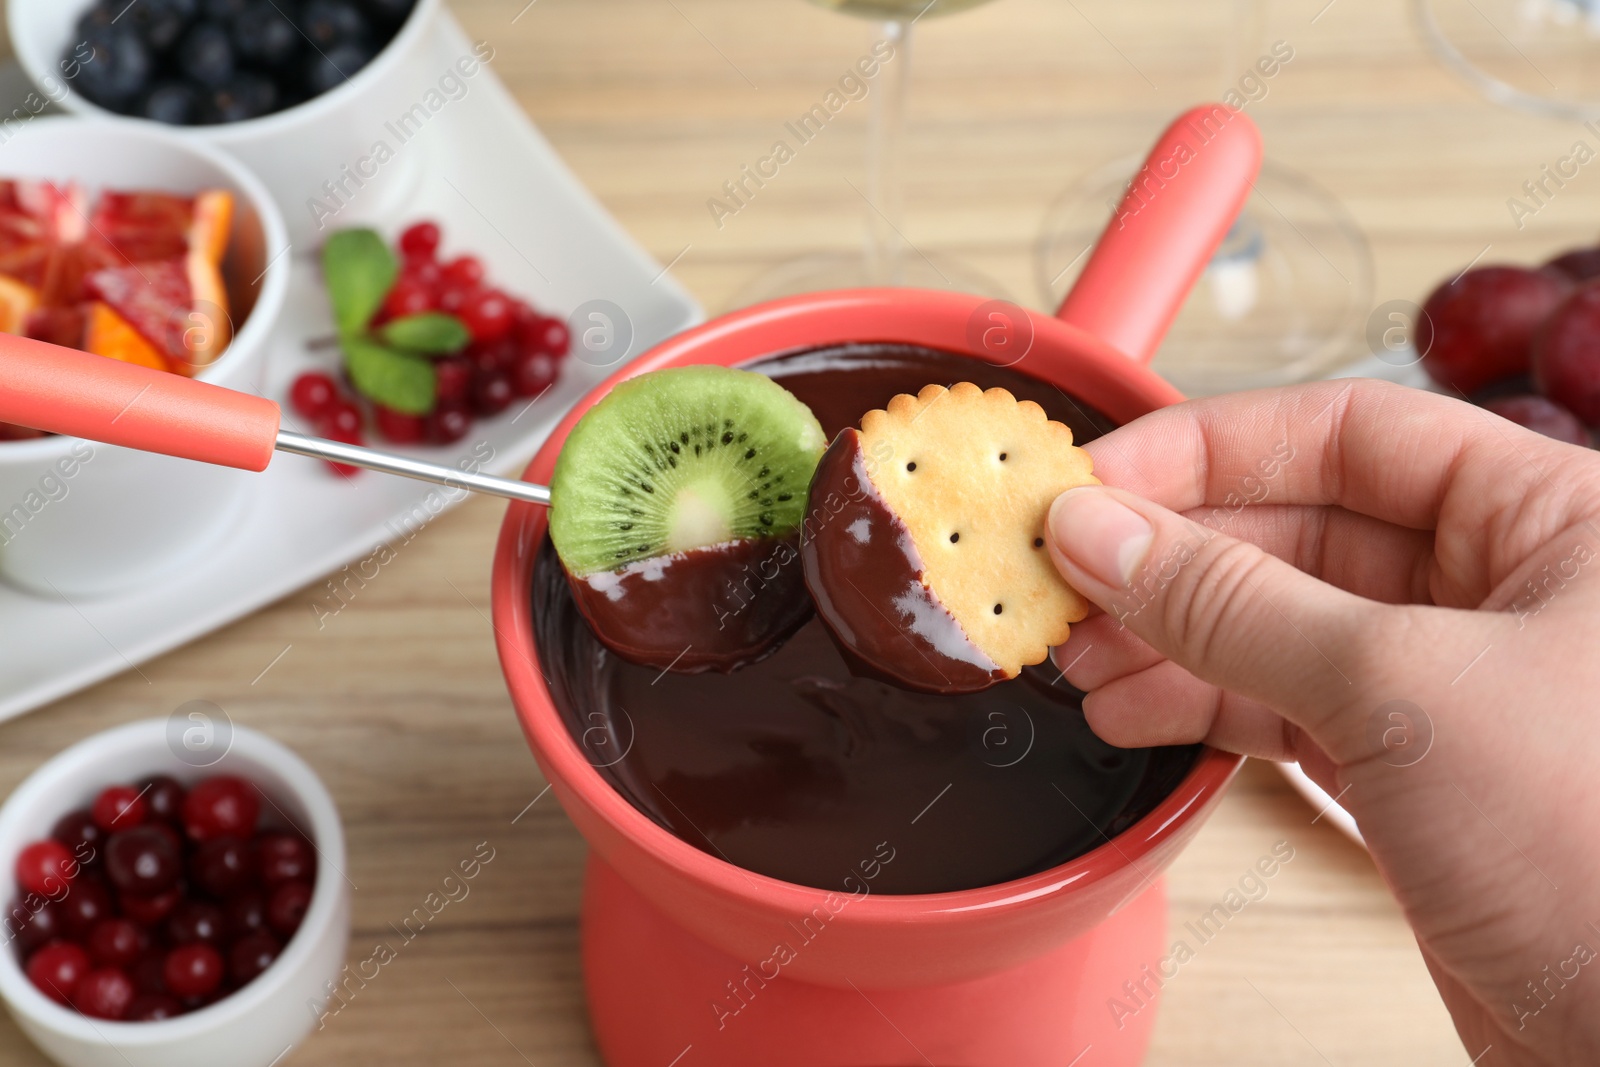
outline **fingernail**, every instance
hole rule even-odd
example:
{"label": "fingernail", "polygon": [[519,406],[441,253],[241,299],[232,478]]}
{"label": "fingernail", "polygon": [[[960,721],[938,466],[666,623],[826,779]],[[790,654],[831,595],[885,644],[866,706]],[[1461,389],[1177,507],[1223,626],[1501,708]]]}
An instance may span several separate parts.
{"label": "fingernail", "polygon": [[1080,487],[1066,492],[1054,502],[1049,517],[1050,532],[1057,548],[1066,559],[1106,586],[1117,589],[1128,586],[1145,559],[1153,539],[1153,528],[1149,521],[1101,487]]}

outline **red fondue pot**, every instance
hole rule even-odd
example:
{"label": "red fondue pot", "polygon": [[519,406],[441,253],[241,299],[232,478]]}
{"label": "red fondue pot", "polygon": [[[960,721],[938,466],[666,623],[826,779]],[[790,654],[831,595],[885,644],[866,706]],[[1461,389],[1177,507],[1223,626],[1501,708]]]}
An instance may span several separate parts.
{"label": "red fondue pot", "polygon": [[[1133,827],[1070,863],[1015,881],[961,892],[896,896],[831,893],[744,871],[679,839],[637,810],[602,778],[570,734],[539,670],[529,594],[535,557],[547,530],[545,509],[514,503],[506,515],[493,569],[494,627],[508,686],[535,757],[569,815],[592,847],[584,894],[583,957],[590,1012],[600,1048],[610,1066],[849,1067],[923,1063],[984,1067],[1136,1064],[1145,1054],[1158,988],[1166,977],[1165,900],[1157,877],[1196,832],[1242,760],[1207,748],[1175,792]],[[636,359],[584,399],[550,437],[524,476],[547,484],[565,437],[580,416],[620,380],[655,369],[697,363],[733,365],[767,354],[855,342],[891,342],[1016,363],[1122,424],[1183,397],[1145,365],[1250,191],[1261,157],[1260,135],[1247,117],[1217,104],[1181,116],[1158,141],[1055,318],[960,293],[876,288],[817,293],[742,309],[672,338]]]}

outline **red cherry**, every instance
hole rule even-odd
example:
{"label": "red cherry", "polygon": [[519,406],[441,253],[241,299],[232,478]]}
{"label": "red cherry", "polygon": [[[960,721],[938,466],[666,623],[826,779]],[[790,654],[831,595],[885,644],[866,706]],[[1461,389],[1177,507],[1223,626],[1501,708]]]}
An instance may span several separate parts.
{"label": "red cherry", "polygon": [[491,343],[507,335],[514,322],[512,305],[509,297],[497,290],[482,290],[461,308],[461,318],[474,340],[480,343]]}
{"label": "red cherry", "polygon": [[86,952],[76,944],[58,940],[44,946],[28,959],[25,969],[27,976],[39,990],[51,999],[63,1005],[68,1004],[75,987],[90,972],[90,961]]}
{"label": "red cherry", "polygon": [[35,907],[22,900],[15,901],[6,914],[3,930],[7,939],[15,939],[22,954],[26,956],[48,942],[65,936],[65,927],[56,905],[46,902],[40,903],[34,895]]}
{"label": "red cherry", "polygon": [[85,944],[94,962],[107,967],[128,968],[138,960],[148,946],[148,936],[136,925],[127,919],[107,918],[99,921],[90,930]]}
{"label": "red cherry", "polygon": [[1559,441],[1589,447],[1592,443],[1588,429],[1569,411],[1544,397],[1529,395],[1509,395],[1495,398],[1484,403],[1486,409],[1517,424]]}
{"label": "red cherry", "polygon": [[18,884],[24,891],[58,899],[79,872],[79,865],[67,847],[58,841],[51,839],[32,843],[24,847],[18,855],[15,865],[15,876]]}
{"label": "red cherry", "polygon": [[474,256],[462,255],[451,260],[444,265],[444,279],[453,286],[464,288],[474,287],[481,284],[485,276],[485,269],[481,260]]}
{"label": "red cherry", "polygon": [[457,355],[446,357],[435,362],[436,376],[436,398],[439,405],[451,405],[464,404],[468,397],[474,369],[472,362],[465,357]]}
{"label": "red cherry", "polygon": [[340,395],[339,387],[333,378],[323,372],[307,372],[298,376],[291,385],[290,402],[294,410],[306,420],[316,420]]}
{"label": "red cherry", "polygon": [[219,946],[224,939],[225,917],[223,910],[218,905],[196,900],[189,900],[180,903],[168,919],[165,927],[168,940],[173,946],[202,942]]}
{"label": "red cherry", "polygon": [[1525,373],[1529,367],[1531,342],[1540,324],[1570,290],[1572,282],[1561,273],[1505,266],[1478,267],[1437,288],[1426,300],[1413,338],[1426,370],[1435,381],[1469,395],[1490,384]]}
{"label": "red cherry", "polygon": [[267,905],[267,919],[271,928],[285,937],[291,936],[298,928],[310,905],[313,893],[311,885],[304,881],[296,880],[282,883],[272,892]]}
{"label": "red cherry", "polygon": [[267,929],[266,899],[259,891],[248,890],[226,902],[225,911],[228,937],[236,939]]}
{"label": "red cherry", "polygon": [[176,883],[182,871],[182,851],[166,826],[149,825],[113,834],[107,844],[106,872],[113,885],[121,892],[146,897],[164,892]]}
{"label": "red cherry", "polygon": [[382,309],[385,318],[392,319],[417,314],[431,310],[435,303],[434,295],[428,286],[420,282],[402,276],[390,290],[385,299]]}
{"label": "red cherry", "polygon": [[517,395],[525,397],[537,397],[554,383],[559,373],[559,367],[554,357],[544,352],[524,352],[519,358],[515,366],[512,378],[512,385]]}
{"label": "red cherry", "polygon": [[285,833],[269,833],[261,836],[256,843],[257,862],[262,882],[270,887],[286,881],[295,880],[309,881],[314,877],[315,859],[313,851],[308,842],[297,834]]}
{"label": "red cherry", "polygon": [[231,776],[215,776],[196,783],[185,800],[183,815],[186,830],[191,840],[202,841],[225,835],[248,837],[254,832],[259,815],[260,799],[255,787],[242,779]]}
{"label": "red cherry", "polygon": [[182,886],[174,884],[171,888],[152,896],[140,896],[126,893],[118,895],[118,904],[123,914],[129,919],[146,926],[152,926],[162,921],[176,906],[182,898]]}
{"label": "red cherry", "polygon": [[441,403],[427,419],[427,432],[429,441],[436,444],[447,444],[456,442],[464,438],[471,428],[472,418],[465,405]]}
{"label": "red cherry", "polygon": [[81,939],[97,923],[113,914],[112,902],[109,890],[97,879],[82,879],[73,885],[71,891],[55,905],[57,909],[62,925],[73,937]]}
{"label": "red cherry", "polygon": [[1600,248],[1579,248],[1570,250],[1549,260],[1544,266],[1548,269],[1557,270],[1574,281],[1581,282],[1600,276]]}
{"label": "red cherry", "polygon": [[124,1018],[128,1021],[137,1022],[154,1022],[174,1018],[184,1013],[183,1005],[175,998],[167,994],[159,993],[140,993],[131,1003]]}
{"label": "red cherry", "polygon": [[163,969],[163,977],[168,989],[179,998],[204,997],[217,988],[223,977],[223,961],[217,950],[207,943],[193,943],[175,948],[167,954]]}
{"label": "red cherry", "polygon": [[401,444],[417,443],[423,440],[425,435],[425,417],[403,413],[378,405],[374,405],[374,421],[380,435],[391,442]]}
{"label": "red cherry", "polygon": [[406,257],[416,259],[429,259],[435,254],[441,239],[441,232],[438,225],[430,221],[419,221],[406,228],[401,234],[399,240],[399,247]]}
{"label": "red cherry", "polygon": [[493,371],[486,374],[479,374],[473,384],[472,395],[472,407],[479,415],[490,416],[503,412],[510,404],[515,396],[510,376],[502,371]]}
{"label": "red cherry", "polygon": [[117,786],[106,787],[95,799],[91,810],[97,824],[108,833],[134,828],[142,824],[146,819],[148,807],[139,790],[131,786]]}
{"label": "red cherry", "polygon": [[148,818],[175,824],[181,822],[181,810],[184,794],[182,786],[173,778],[162,775],[146,779],[140,784],[148,809]]}
{"label": "red cherry", "polygon": [[130,974],[140,994],[154,995],[167,993],[164,975],[166,949],[159,947],[153,947],[146,950],[131,967]]}
{"label": "red cherry", "polygon": [[206,841],[200,844],[190,859],[188,869],[192,882],[204,892],[219,899],[229,897],[252,884],[256,876],[255,857],[249,843],[236,837],[224,836]]}
{"label": "red cherry", "polygon": [[1582,285],[1552,313],[1540,329],[1534,341],[1533,370],[1534,384],[1545,396],[1566,408],[1586,425],[1600,425],[1600,280]]}
{"label": "red cherry", "polygon": [[62,816],[54,825],[51,832],[51,837],[65,846],[84,867],[90,868],[97,867],[102,856],[106,834],[94,820],[91,812],[87,809],[78,809]]}
{"label": "red cherry", "polygon": [[242,986],[255,979],[271,965],[282,951],[281,943],[270,934],[262,932],[249,935],[234,943],[228,954],[229,974],[233,982]]}
{"label": "red cherry", "polygon": [[133,981],[121,970],[110,966],[92,971],[82,978],[73,993],[73,1006],[84,1015],[103,1019],[116,1020],[124,1017],[135,998],[136,993]]}

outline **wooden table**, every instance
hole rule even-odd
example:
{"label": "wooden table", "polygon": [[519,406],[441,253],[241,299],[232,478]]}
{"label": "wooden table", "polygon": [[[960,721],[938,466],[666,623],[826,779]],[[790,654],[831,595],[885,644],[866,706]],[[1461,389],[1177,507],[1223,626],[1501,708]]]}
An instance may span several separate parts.
{"label": "wooden table", "polygon": [[[487,624],[489,560],[503,505],[478,499],[433,524],[319,633],[310,588],[191,646],[0,728],[0,789],[9,789],[42,760],[82,735],[204,698],[297,748],[331,787],[348,825],[357,960],[484,840],[498,857],[473,886],[288,1062],[302,1065],[597,1064],[581,1006],[576,923],[583,844],[561,811],[545,788],[512,717]],[[853,107],[719,231],[704,204],[867,49],[867,26],[792,0],[536,0],[463,0],[455,9],[472,34],[495,45],[494,66],[582,178],[640,241],[675,272],[713,313],[764,267],[803,251],[849,248],[860,235],[859,162],[865,106]],[[1064,184],[1107,159],[1140,150],[1180,106],[1216,92],[1227,7],[1221,0],[1010,0],[917,27],[906,233],[916,246],[962,256],[1036,304],[1029,256],[1045,207]],[[1174,925],[1205,912],[1281,839],[1293,844],[1296,858],[1166,988],[1151,1065],[1381,1064],[1462,1067],[1468,1064],[1406,928],[1366,855],[1309,811],[1270,766],[1251,765],[1169,877]],[[1532,259],[1592,235],[1595,196],[1573,190],[1516,231],[1504,200],[1582,134],[1575,125],[1523,116],[1485,103],[1434,65],[1397,0],[1280,0],[1271,14],[1271,37],[1291,42],[1296,56],[1252,110],[1275,157],[1318,178],[1365,227],[1376,257],[1376,299],[1416,298],[1492,244],[1488,258]],[[0,1023],[0,1066],[44,1063],[8,1020]]]}

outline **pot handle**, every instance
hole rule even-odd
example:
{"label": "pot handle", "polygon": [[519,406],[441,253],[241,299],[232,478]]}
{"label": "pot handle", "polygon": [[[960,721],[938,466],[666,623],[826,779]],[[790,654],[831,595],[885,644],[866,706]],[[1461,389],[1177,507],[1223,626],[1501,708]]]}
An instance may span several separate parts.
{"label": "pot handle", "polygon": [[1157,141],[1091,253],[1088,263],[1057,311],[1057,317],[1097,337],[1140,362],[1149,362],[1194,284],[1245,204],[1263,155],[1259,130],[1245,114],[1219,103],[1195,107],[1175,120]]}
{"label": "pot handle", "polygon": [[135,449],[255,471],[265,470],[272,456],[280,419],[279,405],[268,399],[231,390],[185,377],[15,335],[0,334],[0,421]]}

